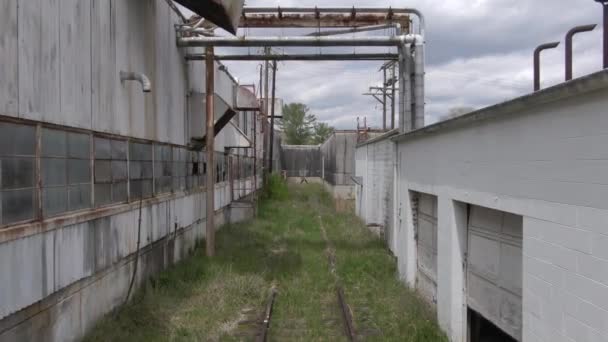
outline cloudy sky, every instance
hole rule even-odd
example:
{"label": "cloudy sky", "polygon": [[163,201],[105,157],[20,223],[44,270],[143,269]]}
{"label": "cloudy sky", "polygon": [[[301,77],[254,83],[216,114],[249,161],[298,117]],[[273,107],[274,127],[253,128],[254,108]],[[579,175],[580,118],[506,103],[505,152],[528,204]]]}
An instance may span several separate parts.
{"label": "cloudy sky", "polygon": [[[247,6],[397,6],[416,7],[425,14],[427,22],[426,83],[427,123],[434,122],[447,113],[450,108],[464,106],[480,108],[528,93],[532,88],[532,51],[541,42],[562,41],[558,49],[545,52],[542,59],[542,81],[544,87],[562,82],[564,78],[564,35],[571,27],[583,24],[602,23],[601,6],[592,0],[413,0],[405,1],[383,0],[331,0],[323,1],[301,0],[247,0]],[[278,65],[277,96],[288,102],[301,102],[307,104],[320,120],[342,129],[355,128],[357,117],[365,117],[376,127],[381,125],[381,108],[373,98],[362,96],[369,86],[381,84],[381,74],[377,71],[382,62],[285,62]],[[594,32],[582,34],[575,39],[574,76],[578,77],[601,69],[601,24]],[[243,83],[259,83],[259,62],[227,62],[230,71]],[[284,35],[291,33],[279,29],[275,34]]]}

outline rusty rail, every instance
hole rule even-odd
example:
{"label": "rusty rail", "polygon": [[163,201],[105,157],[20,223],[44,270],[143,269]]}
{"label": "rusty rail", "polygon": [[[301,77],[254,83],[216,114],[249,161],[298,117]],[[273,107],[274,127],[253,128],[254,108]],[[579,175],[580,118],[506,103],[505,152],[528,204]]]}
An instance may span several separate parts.
{"label": "rusty rail", "polygon": [[347,337],[349,341],[353,342],[357,341],[357,336],[354,324],[353,319],[352,313],[349,307],[345,298],[343,287],[337,284],[336,289],[339,303],[343,319],[345,323],[345,328]]}
{"label": "rusty rail", "polygon": [[259,333],[256,340],[258,342],[266,342],[272,316],[273,308],[274,304],[277,294],[277,288],[273,286],[271,290],[271,293],[268,299],[262,322]]}

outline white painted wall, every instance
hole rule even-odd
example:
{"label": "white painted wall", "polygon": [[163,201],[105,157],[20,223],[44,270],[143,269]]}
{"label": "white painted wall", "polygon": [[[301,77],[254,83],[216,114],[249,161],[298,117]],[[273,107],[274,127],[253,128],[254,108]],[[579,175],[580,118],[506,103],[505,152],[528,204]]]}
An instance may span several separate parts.
{"label": "white painted wall", "polygon": [[[608,199],[608,72],[604,71],[521,98],[401,136],[398,140],[399,176],[399,209],[393,213],[396,221],[395,238],[401,275],[411,286],[415,281],[414,262],[416,255],[411,249],[413,238],[408,196],[402,196],[410,190],[437,195],[439,200],[438,234],[438,320],[453,341],[464,341],[466,334],[464,257],[466,252],[467,203],[523,216],[523,341],[608,341]],[[369,197],[364,197],[363,209],[369,204]],[[357,159],[357,170],[362,169]]]}

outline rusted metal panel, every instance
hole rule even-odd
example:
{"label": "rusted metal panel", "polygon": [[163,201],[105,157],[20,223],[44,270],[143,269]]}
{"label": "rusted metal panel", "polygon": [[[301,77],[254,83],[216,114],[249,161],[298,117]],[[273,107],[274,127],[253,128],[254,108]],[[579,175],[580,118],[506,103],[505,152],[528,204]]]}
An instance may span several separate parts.
{"label": "rusted metal panel", "polygon": [[175,0],[177,2],[218,26],[235,35],[236,33],[244,4],[244,0]]}
{"label": "rusted metal panel", "polygon": [[409,15],[395,14],[390,20],[386,14],[358,14],[354,17],[350,14],[323,14],[318,16],[314,14],[247,14],[242,18],[240,26],[246,28],[274,28],[279,27],[302,28],[314,28],[353,27],[371,26],[389,23],[396,23],[400,24],[404,32],[409,32]]}
{"label": "rusted metal panel", "polygon": [[522,257],[523,217],[472,205],[469,221],[468,234],[467,286],[468,306],[477,312],[514,338],[522,340],[522,284],[523,266]]}

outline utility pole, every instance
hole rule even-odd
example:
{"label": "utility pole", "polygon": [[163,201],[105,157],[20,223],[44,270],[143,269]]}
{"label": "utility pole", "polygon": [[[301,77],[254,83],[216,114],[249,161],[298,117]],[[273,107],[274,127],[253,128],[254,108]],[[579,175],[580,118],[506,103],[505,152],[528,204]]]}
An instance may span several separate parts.
{"label": "utility pole", "polygon": [[273,172],[273,166],[274,134],[274,127],[275,113],[276,91],[276,84],[277,62],[274,60],[273,67],[272,93],[271,111],[270,124],[270,139],[269,154],[268,169],[270,174],[274,173]]}
{"label": "utility pole", "polygon": [[385,66],[383,69],[383,84],[382,89],[383,95],[382,93],[383,98],[382,102],[383,110],[383,131],[386,131],[387,127],[387,70]]}
{"label": "utility pole", "polygon": [[396,109],[395,105],[396,103],[396,81],[397,83],[396,76],[396,63],[393,63],[392,68],[392,76],[391,80],[392,86],[391,107],[391,130],[395,129],[395,125]]}
{"label": "utility pole", "polygon": [[[264,134],[264,162],[267,157],[269,143],[267,126],[268,124],[269,102],[269,68],[270,66],[267,58],[265,62],[264,73],[265,82],[264,97],[264,110],[263,121],[262,126]],[[271,50],[270,47],[265,47],[264,51],[267,56],[271,54]],[[264,170],[263,174],[264,184],[266,184],[266,180],[268,171]],[[266,165],[263,162],[262,165]]]}
{"label": "utility pole", "polygon": [[214,48],[211,46],[206,48],[206,138],[207,157],[206,200],[206,255],[209,257],[215,257],[215,241],[214,200],[215,172],[214,155],[214,126],[215,122],[214,113],[214,73],[215,69],[214,60]]}

